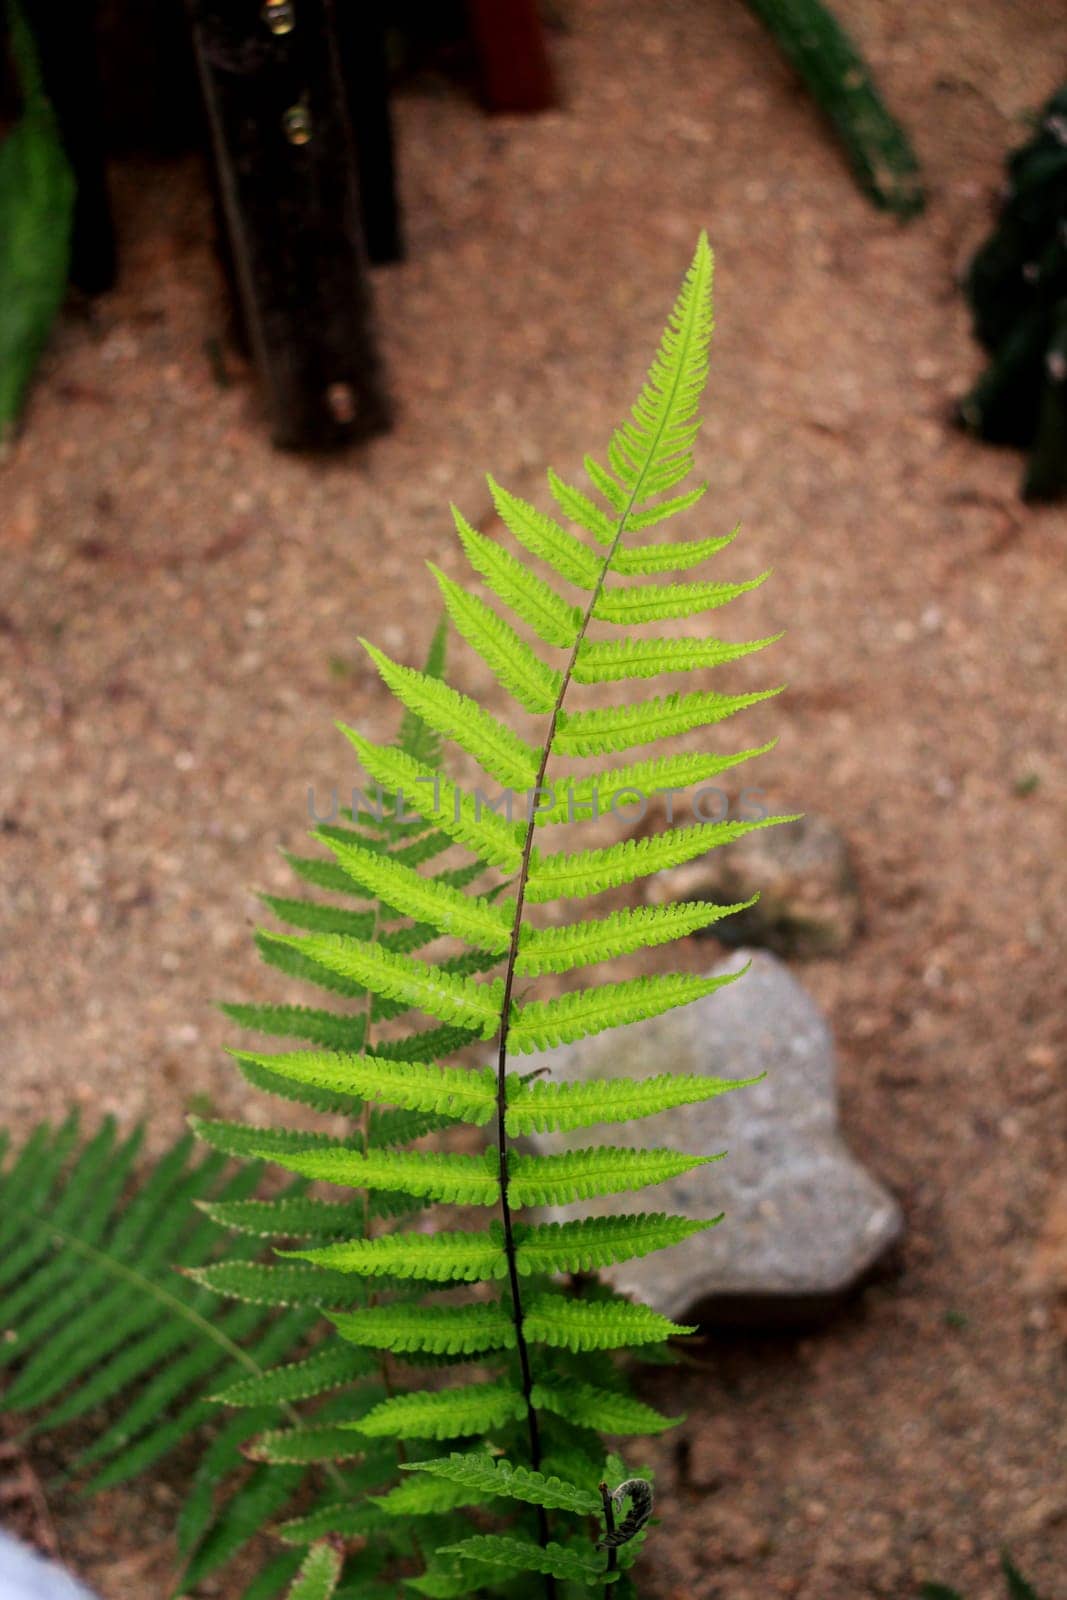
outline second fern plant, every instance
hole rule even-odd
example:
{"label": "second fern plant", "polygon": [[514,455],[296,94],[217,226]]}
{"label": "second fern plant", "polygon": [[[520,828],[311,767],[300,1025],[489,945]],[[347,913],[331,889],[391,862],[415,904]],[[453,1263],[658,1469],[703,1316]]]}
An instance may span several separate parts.
{"label": "second fern plant", "polygon": [[[360,896],[369,911],[277,901],[272,908],[300,932],[258,935],[269,962],[340,997],[340,1011],[287,1006],[233,1007],[241,1023],[312,1047],[234,1052],[254,1085],[354,1119],[348,1138],[200,1121],[200,1136],[231,1154],[265,1159],[300,1176],[360,1191],[355,1203],[305,1202],[301,1217],[260,1201],[257,1227],[292,1245],[274,1270],[275,1298],[324,1304],[342,1342],[379,1355],[382,1387],[373,1403],[338,1399],[325,1434],[262,1442],[266,1459],[307,1459],[307,1450],[369,1461],[370,1503],[325,1502],[303,1522],[303,1536],[367,1534],[403,1517],[400,1573],[411,1590],[428,1596],[626,1593],[652,1504],[647,1485],[607,1454],[597,1435],[646,1434],[669,1422],[627,1395],[612,1356],[693,1331],[603,1289],[575,1297],[560,1278],[681,1242],[703,1224],[653,1211],[551,1224],[522,1218],[528,1208],[641,1189],[701,1164],[715,1153],[620,1149],[594,1140],[591,1130],[710,1098],[734,1084],[653,1069],[646,1078],[562,1083],[524,1069],[534,1053],[697,1000],[731,979],[680,974],[588,980],[562,994],[530,998],[518,986],[546,974],[568,974],[686,936],[729,910],[699,902],[598,913],[585,903],[776,820],[700,823],[591,848],[558,848],[560,830],[608,810],[613,799],[698,784],[762,752],[666,753],[620,763],[622,753],[714,725],[774,693],[672,692],[591,709],[574,709],[573,686],[640,680],[718,665],[766,646],[631,632],[721,607],[764,581],[655,581],[699,566],[733,537],[643,543],[640,536],[698,503],[705,485],[687,489],[712,326],[710,249],[702,235],[643,390],[600,461],[585,460],[594,495],[548,474],[557,515],[549,516],[489,480],[499,518],[530,562],[454,513],[465,556],[500,610],[434,568],[451,620],[537,729],[532,739],[443,682],[435,669],[416,671],[366,646],[385,683],[406,709],[408,737],[395,747],[343,729],[384,803],[372,825],[358,815],[318,830],[333,859],[296,862],[305,880]],[[515,803],[463,787],[437,769],[437,742],[457,744]],[[428,1233],[396,1219],[434,1201],[480,1208],[485,1225]],[[412,1148],[410,1140],[449,1123],[488,1130],[484,1152]],[[590,1130],[590,1148],[551,1156],[516,1148],[520,1136],[542,1129]],[[407,1388],[398,1364],[472,1369]],[[394,1039],[388,1022],[409,1009],[429,1014],[432,1027]],[[382,1442],[400,1441],[398,1486],[383,1486]],[[424,867],[449,846],[465,851],[464,864],[430,876]],[[455,1513],[483,1505],[504,1516],[488,1527],[482,1514],[457,1536]],[[480,1039],[492,1054],[473,1066],[446,1057]],[[364,1566],[359,1595],[398,1590]],[[460,954],[418,953],[439,935],[463,942]],[[326,1594],[340,1564],[313,1552]],[[219,1220],[247,1226],[249,1209],[218,1208]],[[536,909],[566,904],[548,923]]]}

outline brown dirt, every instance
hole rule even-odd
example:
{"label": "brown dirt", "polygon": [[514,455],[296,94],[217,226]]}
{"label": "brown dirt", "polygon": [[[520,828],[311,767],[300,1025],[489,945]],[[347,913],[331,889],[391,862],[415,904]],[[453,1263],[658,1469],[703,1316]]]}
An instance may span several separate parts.
{"label": "brown dirt", "polygon": [[[196,167],[120,167],[115,176],[125,267],[121,288],[60,328],[4,482],[0,619],[7,757],[2,777],[4,1117],[18,1131],[75,1100],[128,1121],[148,1114],[157,1147],[174,1135],[194,1094],[239,1112],[247,1101],[224,1057],[215,996],[277,993],[253,959],[249,886],[287,882],[276,848],[304,835],[306,786],[352,780],[329,724],[339,714],[384,734],[391,711],[355,644],[359,632],[414,660],[437,609],[422,559],[449,549],[447,499],[484,516],[483,469],[532,494],[547,460],[566,471],[600,443],[639,377],[698,226],[718,250],[716,346],[703,458],[714,485],[699,526],[747,525],[721,575],[777,568],[738,624],[790,631],[778,652],[791,693],[752,716],[745,733],[781,732],[761,777],[775,803],[825,813],[846,831],[859,865],[868,922],[852,954],[803,969],[840,1039],[844,1126],[855,1147],[903,1200],[910,1227],[901,1274],[818,1337],[720,1345],[650,1389],[691,1413],[688,1483],[662,1444],[664,1522],[645,1583],[657,1600],[908,1596],[935,1575],[977,1600],[1000,1600],[997,1551],[1006,1544],[1047,1600],[1067,1592],[1062,1253],[1048,1269],[1055,1187],[1063,1172],[1062,855],[1056,803],[1063,729],[1064,512],[1019,505],[1019,460],[960,437],[945,419],[979,363],[952,275],[986,230],[1005,152],[1061,71],[1067,22],[1043,0],[839,4],[913,133],[930,185],[928,214],[904,229],[860,199],[812,109],[737,0],[574,2],[555,46],[567,108],[543,119],[486,121],[459,93],[408,94],[398,104],[410,260],[375,275],[383,341],[399,409],[397,429],[360,456],[322,464],[272,453],[239,362],[233,387],[217,389],[203,344],[224,325]],[[146,1600],[160,1591],[166,1555],[143,1556],[162,1521],[149,1486],[83,1514],[64,1501],[58,1531],[63,1550],[108,1600]]]}

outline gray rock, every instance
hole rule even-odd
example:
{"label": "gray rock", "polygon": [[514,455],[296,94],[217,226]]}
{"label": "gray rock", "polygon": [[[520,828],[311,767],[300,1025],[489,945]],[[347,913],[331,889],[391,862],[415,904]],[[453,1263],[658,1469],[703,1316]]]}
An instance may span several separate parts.
{"label": "gray rock", "polygon": [[646,884],[646,898],[652,903],[671,903],[685,899],[707,899],[731,905],[760,892],[756,905],[708,928],[708,933],[722,942],[762,946],[782,955],[809,958],[842,953],[851,943],[860,923],[859,895],[844,837],[826,818],[809,814],[796,821],[753,832],[686,865],[651,877]]}
{"label": "gray rock", "polygon": [[0,1530],[0,1593],[4,1600],[95,1600],[91,1594],[60,1568],[38,1556],[34,1551],[14,1540]]}
{"label": "gray rock", "polygon": [[607,1280],[675,1320],[756,1326],[817,1318],[831,1310],[866,1278],[903,1232],[898,1203],[851,1155],[839,1135],[833,1043],[828,1025],[808,994],[773,955],[742,951],[717,964],[712,973],[736,971],[750,958],[752,969],[735,983],[680,1011],[550,1051],[538,1059],[560,1080],[600,1075],[646,1076],[662,1070],[741,1079],[767,1073],[761,1083],[648,1119],[575,1134],[539,1136],[530,1143],[545,1154],[595,1143],[667,1147],[694,1154],[729,1151],[726,1159],[647,1190],[545,1211],[547,1221],[578,1215],[662,1211],[699,1219],[725,1212],[724,1222],[665,1251],[607,1269]]}

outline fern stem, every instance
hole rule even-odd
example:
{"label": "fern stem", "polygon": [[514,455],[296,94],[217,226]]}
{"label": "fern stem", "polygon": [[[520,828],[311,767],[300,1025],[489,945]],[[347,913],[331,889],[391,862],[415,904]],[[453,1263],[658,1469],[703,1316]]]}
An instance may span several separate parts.
{"label": "fern stem", "polygon": [[[504,977],[498,1050],[496,1109],[500,1203],[517,1350],[525,1405],[532,1468],[539,1471],[541,1463],[540,1429],[532,1395],[533,1381],[528,1346],[526,1342],[508,1186],[508,1140],[506,1128],[507,1042],[526,891],[535,834],[535,802],[546,775],[559,720],[577,659],[596,605],[600,597],[628,519],[639,496],[649,465],[653,461],[670,413],[684,363],[678,361],[671,396],[626,503],[617,520],[613,537],[583,616],[551,712],[533,787],[534,804],[530,805],[521,861],[516,881],[515,909]],[[550,1541],[547,1511],[538,1506],[538,1535],[542,1547]],[[546,1600],[556,1600],[555,1578],[545,1575]]]}
{"label": "fern stem", "polygon": [[[508,1140],[506,1126],[506,1092],[507,1048],[514,982],[524,911],[525,896],[535,835],[536,798],[545,778],[562,709],[584,638],[600,597],[628,519],[638,499],[672,413],[684,369],[684,353],[680,352],[674,368],[671,390],[625,504],[615,524],[614,534],[583,616],[551,711],[533,789],[534,803],[530,805],[516,889],[515,907],[504,977],[497,1068],[497,1131],[500,1202],[512,1307],[530,1447],[531,1466],[538,1471],[541,1463],[540,1432],[536,1410],[531,1399],[533,1385],[528,1345],[524,1336],[522,1307],[508,1187]],[[539,1543],[548,1544],[548,1520],[545,1508],[538,1508]],[[556,1600],[555,1578],[545,1575],[546,1600]]]}
{"label": "fern stem", "polygon": [[[607,1483],[603,1481],[599,1486],[602,1498],[603,1507],[605,1542],[615,1531],[614,1505],[611,1492]],[[608,1578],[618,1570],[618,1551],[616,1545],[608,1544],[605,1574],[604,1600],[612,1600],[613,1583]]]}

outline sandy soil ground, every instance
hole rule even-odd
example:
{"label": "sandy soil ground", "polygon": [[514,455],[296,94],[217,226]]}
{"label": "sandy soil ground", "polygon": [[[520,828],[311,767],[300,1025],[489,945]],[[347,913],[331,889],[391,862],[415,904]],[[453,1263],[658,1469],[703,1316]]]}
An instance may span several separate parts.
{"label": "sandy soil ground", "polygon": [[[4,469],[0,585],[4,1118],[18,1132],[74,1100],[129,1121],[148,1115],[156,1147],[176,1133],[194,1096],[240,1112],[247,1100],[223,1054],[215,997],[278,994],[253,957],[250,889],[288,881],[277,851],[304,835],[306,787],[353,780],[330,720],[341,715],[384,735],[391,710],[355,643],[360,631],[414,661],[437,609],[423,561],[449,547],[448,498],[484,517],[486,468],[519,492],[539,495],[544,463],[568,470],[599,445],[636,384],[700,225],[718,250],[716,345],[703,458],[714,486],[692,534],[746,524],[719,575],[777,569],[736,626],[789,632],[777,655],[791,692],[750,719],[746,734],[782,734],[761,775],[774,802],[830,815],[854,846],[867,910],[864,937],[848,958],[803,969],[840,1039],[846,1133],[903,1201],[910,1226],[900,1275],[818,1336],[712,1345],[691,1368],[650,1385],[659,1401],[689,1409],[687,1471],[660,1445],[664,1520],[645,1582],[655,1600],[904,1597],[935,1575],[977,1600],[998,1598],[997,1551],[1008,1546],[1047,1600],[1067,1594],[1063,1252],[1050,1245],[1064,1163],[1061,773],[1066,516],[1018,504],[1019,460],[960,437],[946,416],[978,365],[953,275],[986,230],[1005,149],[1023,134],[1022,117],[1056,86],[1067,40],[1063,12],[1038,0],[955,5],[839,0],[915,138],[929,181],[929,212],[906,229],[870,209],[853,189],[814,112],[738,0],[573,0],[555,44],[566,109],[536,120],[487,120],[455,90],[406,94],[398,105],[409,262],[375,274],[382,336],[398,407],[397,429],[360,455],[321,464],[271,452],[244,371],[220,390],[203,346],[225,326],[196,164],[115,171],[125,267],[121,288],[60,328],[15,453]],[[135,1489],[88,1514],[62,1501],[59,1544],[107,1600],[148,1600],[164,1582],[168,1489]]]}

